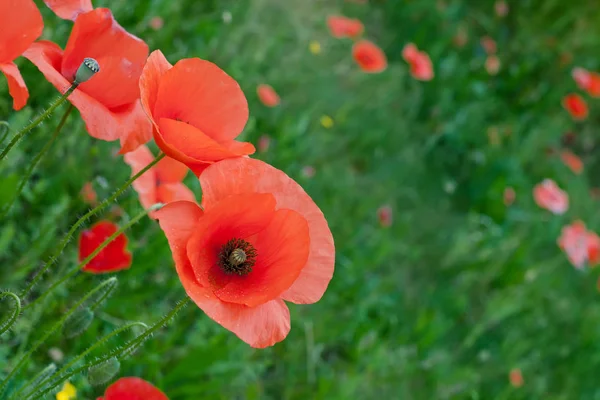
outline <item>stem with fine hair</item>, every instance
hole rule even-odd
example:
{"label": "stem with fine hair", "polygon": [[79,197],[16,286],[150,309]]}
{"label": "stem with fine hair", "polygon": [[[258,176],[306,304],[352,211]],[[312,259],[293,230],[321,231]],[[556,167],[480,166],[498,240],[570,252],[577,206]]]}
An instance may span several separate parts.
{"label": "stem with fine hair", "polygon": [[16,191],[12,194],[12,198],[4,208],[0,214],[0,220],[4,218],[7,215],[15,201],[20,195],[26,184],[29,180],[36,166],[50,148],[58,136],[74,106],[70,103],[69,106],[53,133],[51,137],[40,151],[31,162]]}
{"label": "stem with fine hair", "polygon": [[133,182],[155,165],[166,155],[163,152],[139,172],[133,176],[127,181],[108,198],[103,201],[93,209],[89,211],[75,222],[48,260],[23,291],[20,297],[25,298],[39,281],[43,275],[57,259],[80,226],[87,220],[105,208],[118,198],[122,193],[126,191]]}
{"label": "stem with fine hair", "polygon": [[113,349],[106,354],[76,369],[57,377],[49,386],[33,394],[29,399],[39,399],[52,390],[61,383],[75,375],[92,367],[100,364],[114,357],[118,358],[128,355],[159,329],[175,317],[175,315],[189,303],[190,299],[187,295],[184,299],[180,300],[174,308],[162,318],[145,331],[128,342],[124,346]]}
{"label": "stem with fine hair", "polygon": [[36,118],[29,124],[20,130],[11,140],[4,150],[0,154],[0,162],[4,159],[9,151],[29,132],[38,125],[46,118],[47,118],[61,105],[65,102],[70,94],[78,87],[78,83],[74,82],[65,93],[52,103],[50,107]]}
{"label": "stem with fine hair", "polygon": [[0,385],[0,397],[4,392],[8,384],[12,378],[25,363],[30,356],[56,331],[61,327],[64,323],[75,311],[99,290],[103,289],[104,286],[113,284],[117,279],[113,277],[104,281],[89,292],[84,296],[72,307],[49,329],[43,334],[41,338],[36,341],[21,358],[5,378]]}
{"label": "stem with fine hair", "polygon": [[[15,304],[12,314],[7,318],[6,322],[0,322],[0,335],[7,331],[16,321],[21,311],[21,302],[19,296],[12,292],[8,291],[0,291],[0,300],[5,297],[11,297]],[[6,306],[3,310],[7,310]]]}
{"label": "stem with fine hair", "polygon": [[38,303],[47,296],[54,291],[54,289],[75,275],[109,244],[121,234],[132,226],[149,213],[159,209],[164,205],[160,203],[158,203],[141,212],[124,225],[113,234],[110,236],[103,242],[88,256],[72,269],[67,272],[64,276],[53,284],[38,297],[30,303],[25,305],[23,309],[25,310]]}

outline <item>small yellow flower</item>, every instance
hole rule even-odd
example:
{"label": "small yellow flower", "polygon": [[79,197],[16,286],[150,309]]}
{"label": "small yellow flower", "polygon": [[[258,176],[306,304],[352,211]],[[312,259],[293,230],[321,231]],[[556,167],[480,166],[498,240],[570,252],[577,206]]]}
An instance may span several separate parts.
{"label": "small yellow flower", "polygon": [[320,53],[321,53],[321,46],[319,42],[314,40],[309,43],[309,49],[312,54],[316,55]]}
{"label": "small yellow flower", "polygon": [[61,391],[56,394],[56,400],[72,400],[76,398],[76,388],[71,383],[67,381],[64,385]]}
{"label": "small yellow flower", "polygon": [[323,115],[320,119],[320,122],[323,127],[328,129],[334,126],[334,121],[331,117],[327,115]]}

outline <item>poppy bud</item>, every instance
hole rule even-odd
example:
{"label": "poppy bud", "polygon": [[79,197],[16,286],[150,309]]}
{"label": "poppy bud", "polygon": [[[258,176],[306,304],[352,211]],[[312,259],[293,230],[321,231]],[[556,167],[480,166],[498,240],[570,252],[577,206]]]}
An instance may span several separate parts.
{"label": "poppy bud", "polygon": [[100,71],[100,67],[98,63],[95,59],[91,58],[84,58],[82,63],[76,72],[75,79],[74,83],[79,84],[87,81],[97,73]]}
{"label": "poppy bud", "polygon": [[92,366],[88,369],[88,380],[90,384],[94,386],[101,385],[111,380],[119,371],[120,367],[120,363],[116,357],[113,357],[100,364]]}
{"label": "poppy bud", "polygon": [[78,310],[67,318],[63,330],[64,333],[67,338],[71,338],[79,335],[85,331],[89,326],[93,320],[95,314],[88,308]]}

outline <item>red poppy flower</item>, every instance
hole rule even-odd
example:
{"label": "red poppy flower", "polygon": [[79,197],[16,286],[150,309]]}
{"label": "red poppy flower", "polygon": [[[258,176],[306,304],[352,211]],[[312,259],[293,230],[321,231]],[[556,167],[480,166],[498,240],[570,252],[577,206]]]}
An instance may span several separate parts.
{"label": "red poppy flower", "polygon": [[563,227],[561,234],[557,242],[559,247],[566,253],[567,257],[573,266],[578,269],[583,269],[586,265],[591,266],[597,265],[600,260],[600,237],[595,233],[586,229],[585,224],[581,221],[575,221],[570,225]]}
{"label": "red poppy flower", "polygon": [[483,48],[488,55],[496,53],[497,49],[497,46],[495,40],[488,36],[485,36],[480,39],[480,43]]}
{"label": "red poppy flower", "polygon": [[93,187],[91,182],[86,182],[82,188],[82,189],[80,193],[84,201],[85,202],[91,205],[96,205],[97,203],[97,195]]}
{"label": "red poppy flower", "polygon": [[[182,182],[189,169],[183,164],[166,156],[154,166],[137,179],[132,185],[138,194],[142,206],[146,209],[154,204],[159,203],[167,204],[174,201],[183,200],[195,202],[195,197],[192,191]],[[124,160],[132,169],[132,176],[138,173],[149,164],[155,158],[146,146],[143,145],[134,151],[124,155]],[[151,212],[150,217],[155,218],[156,212]]]}
{"label": "red poppy flower", "polygon": [[513,204],[516,198],[516,194],[515,190],[511,187],[507,187],[504,191],[503,196],[504,205],[509,206]]}
{"label": "red poppy flower", "polygon": [[329,16],[327,19],[327,24],[332,36],[336,38],[342,38],[346,37],[353,38],[360,36],[364,32],[364,27],[361,21],[354,19],[348,18],[344,16]]}
{"label": "red poppy flower", "polygon": [[585,90],[590,96],[595,97],[600,97],[600,74],[586,70],[586,69],[577,67],[573,69],[572,74],[573,78],[580,89]]}
{"label": "red poppy flower", "polygon": [[564,108],[568,111],[573,119],[578,120],[584,120],[588,115],[588,108],[586,103],[584,99],[580,95],[576,94],[569,94],[563,98],[562,104]]}
{"label": "red poppy flower", "polygon": [[387,68],[387,59],[385,53],[375,44],[367,40],[362,40],[355,43],[352,50],[354,60],[364,72],[371,73],[379,73],[383,71]]}
{"label": "red poppy flower", "polygon": [[519,368],[515,368],[510,371],[509,376],[509,380],[511,385],[516,388],[523,386],[524,382],[523,376],[521,371]]}
{"label": "red poppy flower", "polygon": [[332,277],[334,268],[334,247],[333,238],[322,212],[301,187],[284,173],[263,162],[248,158],[236,158],[216,163],[207,168],[199,178],[203,193],[202,207],[187,201],[174,202],[157,211],[159,222],[169,242],[179,277],[188,295],[210,317],[252,346],[259,348],[270,346],[284,339],[290,330],[290,315],[284,300],[299,304],[312,304],[322,297]]}
{"label": "red poppy flower", "polygon": [[157,50],[151,54],[143,70],[140,80],[141,99],[144,109],[154,124],[154,137],[157,144],[166,155],[185,164],[197,175],[214,162],[243,155],[252,154],[255,150],[253,144],[238,142],[234,140],[242,131],[248,119],[249,112],[246,99],[237,82],[213,63],[198,58],[182,59],[174,67],[169,63],[161,52]]}
{"label": "red poppy flower", "polygon": [[[131,254],[126,250],[128,239],[124,234],[120,234],[94,257],[90,262],[83,267],[83,271],[90,272],[95,274],[115,272],[120,270],[129,268],[131,266],[132,258]],[[92,226],[90,230],[85,230],[81,233],[79,243],[79,261],[82,261],[96,250],[101,244],[118,230],[118,226],[109,221],[101,221]]]}
{"label": "red poppy flower", "polygon": [[555,214],[564,214],[567,210],[569,205],[569,201],[567,193],[560,189],[552,179],[546,179],[534,187],[533,195],[535,201],[540,207],[548,210]]}
{"label": "red poppy flower", "polygon": [[16,111],[22,108],[26,105],[29,93],[18,68],[13,61],[18,57],[41,35],[43,28],[43,22],[42,17],[35,3],[31,0],[2,0],[0,3],[0,26],[2,27],[0,31],[0,70],[6,77],[8,84],[9,93],[13,99],[13,107]]}
{"label": "red poppy flower", "polygon": [[98,398],[98,400],[168,400],[168,397],[160,390],[150,383],[140,378],[134,377],[128,377],[124,378],[121,378],[107,388],[103,397]]}
{"label": "red poppy flower", "polygon": [[377,217],[378,215],[379,222],[382,227],[388,227],[392,225],[393,219],[393,211],[390,205],[382,205],[377,211]]}
{"label": "red poppy flower", "polygon": [[55,14],[61,18],[71,20],[75,20],[79,14],[93,10],[91,0],[44,0],[44,2]]}
{"label": "red poppy flower", "polygon": [[257,88],[257,94],[260,100],[265,106],[270,107],[274,107],[280,104],[280,97],[276,92],[270,85],[264,84],[260,84]]}
{"label": "red poppy flower", "polygon": [[409,43],[403,48],[402,53],[403,58],[410,66],[411,75],[417,80],[428,81],[434,78],[434,72],[431,60],[427,53],[418,50],[418,48],[413,43]]}
{"label": "red poppy flower", "polygon": [[90,80],[81,84],[68,98],[80,112],[89,133],[93,137],[108,141],[121,139],[121,154],[133,150],[151,138],[151,125],[140,106],[138,82],[149,48],[143,41],[128,33],[117,23],[108,9],[99,8],[77,16],[64,52],[54,43],[47,41],[40,41],[33,44],[23,55],[37,66],[44,75],[59,91],[64,92],[72,83],[76,72],[85,57],[91,57],[97,60],[101,70]]}
{"label": "red poppy flower", "polygon": [[583,170],[584,166],[582,160],[578,156],[571,152],[567,150],[561,152],[561,158],[562,162],[576,174],[581,174]]}

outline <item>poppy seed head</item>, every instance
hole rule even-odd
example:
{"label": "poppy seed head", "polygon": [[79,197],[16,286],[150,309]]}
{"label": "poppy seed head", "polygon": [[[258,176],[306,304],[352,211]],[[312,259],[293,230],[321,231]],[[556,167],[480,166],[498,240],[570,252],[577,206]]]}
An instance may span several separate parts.
{"label": "poppy seed head", "polygon": [[254,247],[248,242],[242,239],[233,238],[223,245],[219,251],[217,263],[220,268],[225,274],[230,275],[235,274],[240,276],[244,276],[251,272],[256,260],[257,253]]}
{"label": "poppy seed head", "polygon": [[100,71],[100,67],[98,63],[95,59],[91,58],[84,58],[83,62],[78,69],[75,76],[75,83],[80,84],[88,80]]}

